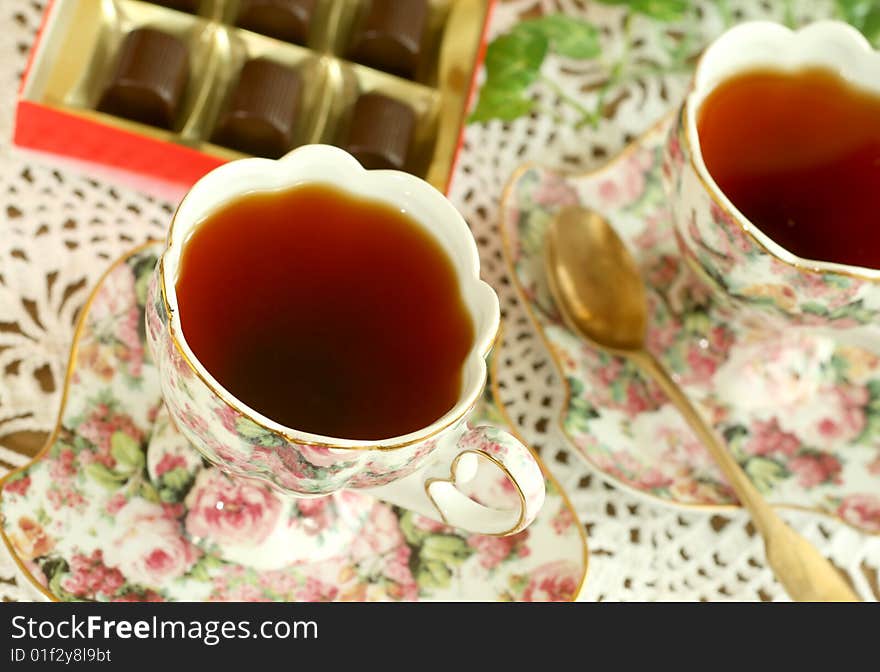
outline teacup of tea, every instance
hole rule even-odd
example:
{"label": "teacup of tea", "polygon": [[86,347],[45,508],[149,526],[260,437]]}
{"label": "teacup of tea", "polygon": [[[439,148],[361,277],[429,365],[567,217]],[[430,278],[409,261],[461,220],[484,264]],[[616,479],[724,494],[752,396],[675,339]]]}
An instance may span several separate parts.
{"label": "teacup of tea", "polygon": [[880,231],[876,201],[880,188],[880,57],[856,29],[837,21],[817,22],[795,32],[771,22],[747,22],[734,27],[710,45],[698,64],[695,79],[666,146],[665,179],[680,248],[692,267],[737,309],[740,317],[760,328],[806,327],[864,344],[877,343],[872,327],[880,323]]}
{"label": "teacup of tea", "polygon": [[[310,145],[295,150],[280,160],[246,159],[229,163],[204,176],[183,199],[173,219],[167,243],[150,285],[146,319],[148,345],[159,370],[165,407],[177,428],[208,460],[234,476],[260,480],[293,497],[325,496],[356,488],[388,502],[472,532],[500,535],[517,533],[533,520],[544,500],[544,477],[532,453],[511,435],[493,426],[468,427],[467,419],[486,385],[486,358],[499,328],[499,302],[493,290],[480,279],[477,246],[464,220],[440,192],[416,177],[398,171],[367,171],[348,153],[330,146]],[[503,478],[516,503],[509,507],[489,507],[466,496],[478,478]]]}

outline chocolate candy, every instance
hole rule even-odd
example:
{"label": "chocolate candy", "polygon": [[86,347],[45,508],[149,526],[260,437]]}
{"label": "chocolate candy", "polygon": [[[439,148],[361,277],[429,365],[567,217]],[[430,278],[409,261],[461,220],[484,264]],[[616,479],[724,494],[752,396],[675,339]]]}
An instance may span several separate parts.
{"label": "chocolate candy", "polygon": [[148,0],[156,4],[158,4],[173,9],[193,14],[197,13],[199,8],[200,0]]}
{"label": "chocolate candy", "polygon": [[227,109],[216,129],[213,138],[214,142],[251,154],[273,158],[281,156],[291,148],[297,116],[301,105],[302,77],[297,70],[264,58],[249,60],[242,68]]}
{"label": "chocolate candy", "polygon": [[387,72],[410,78],[414,76],[418,68],[428,12],[428,0],[370,0],[365,20],[355,35],[349,53],[350,58],[359,62]]}
{"label": "chocolate candy", "polygon": [[186,45],[175,36],[150,28],[140,28],[129,33],[122,44],[115,70],[97,108],[104,112],[166,129],[173,129],[189,79],[189,59]]}
{"label": "chocolate candy", "polygon": [[359,160],[366,169],[404,169],[406,166],[416,119],[414,110],[407,104],[392,98],[376,93],[368,93],[360,96],[356,102],[348,138],[345,149]]}
{"label": "chocolate candy", "polygon": [[237,25],[243,28],[289,42],[300,44],[305,44],[308,39],[310,26],[316,6],[316,0],[242,0],[237,20]]}

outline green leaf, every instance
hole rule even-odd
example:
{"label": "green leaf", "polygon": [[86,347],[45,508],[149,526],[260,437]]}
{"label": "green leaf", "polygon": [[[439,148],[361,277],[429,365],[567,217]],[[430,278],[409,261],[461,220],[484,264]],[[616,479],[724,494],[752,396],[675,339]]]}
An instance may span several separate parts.
{"label": "green leaf", "polygon": [[735,425],[724,428],[722,434],[730,451],[738,461],[744,461],[748,456],[744,450],[744,443],[748,436],[748,429],[742,425]]}
{"label": "green leaf", "polygon": [[695,310],[686,314],[683,326],[686,333],[690,334],[701,335],[707,334],[711,331],[712,325],[711,320],[708,314],[705,310]]}
{"label": "green leaf", "polygon": [[101,463],[97,462],[93,462],[86,467],[85,472],[88,476],[104,487],[109,490],[117,490],[127,479],[127,475],[118,473],[111,470]]}
{"label": "green leaf", "polygon": [[514,574],[508,578],[508,584],[513,592],[518,595],[521,595],[523,591],[527,588],[530,582],[529,576],[525,574]]}
{"label": "green leaf", "polygon": [[820,303],[816,302],[808,302],[801,305],[801,309],[803,312],[823,317],[828,315],[828,311],[825,306]]}
{"label": "green leaf", "polygon": [[721,17],[722,22],[725,28],[731,26],[735,21],[728,3],[728,0],[715,0],[714,3]]}
{"label": "green leaf", "polygon": [[518,24],[512,32],[534,32],[546,38],[550,43],[550,48],[556,53],[565,57],[579,59],[589,59],[597,57],[601,52],[598,29],[590,23],[562,14],[552,14],[538,18],[526,20]]}
{"label": "green leaf", "polygon": [[622,403],[626,398],[626,389],[630,381],[623,377],[619,376],[613,380],[610,387],[611,397],[617,403]]}
{"label": "green leaf", "polygon": [[211,570],[224,566],[223,561],[211,554],[206,554],[201,557],[191,568],[186,575],[198,581],[208,582],[211,578]]}
{"label": "green leaf", "polygon": [[53,577],[59,574],[66,574],[69,570],[69,566],[67,561],[60,557],[47,557],[40,567],[47,578]]}
{"label": "green leaf", "polygon": [[78,453],[84,450],[91,450],[91,445],[86,438],[78,434],[73,437],[72,446],[75,453]]}
{"label": "green leaf", "polygon": [[201,560],[202,564],[209,568],[221,567],[229,563],[216,556],[212,555],[204,555]]}
{"label": "green leaf", "polygon": [[170,503],[175,503],[181,500],[179,493],[177,491],[170,488],[160,488],[158,491],[158,496],[160,501]]}
{"label": "green leaf", "polygon": [[855,443],[868,444],[874,444],[876,436],[880,435],[880,381],[876,380],[872,380],[867,383],[866,387],[869,394],[869,400],[864,408],[865,416],[865,424],[863,430],[855,440]]}
{"label": "green leaf", "polygon": [[782,24],[791,29],[797,29],[797,18],[794,11],[792,0],[783,0],[783,11]]}
{"label": "green leaf", "polygon": [[145,306],[147,298],[148,290],[151,277],[149,274],[138,277],[135,284],[135,292],[137,301],[139,306]]}
{"label": "green leaf", "polygon": [[[846,358],[841,356],[838,352],[835,352],[830,359],[830,367],[834,374],[834,380],[837,384],[845,381],[849,368],[849,362]],[[868,385],[870,390],[870,384],[876,381],[871,381]]]}
{"label": "green leaf", "polygon": [[428,536],[423,543],[420,554],[423,561],[437,560],[447,565],[461,564],[475,551],[460,537],[449,535],[435,535]]}
{"label": "green leaf", "polygon": [[92,400],[92,407],[101,404],[105,404],[111,411],[115,411],[118,409],[119,403],[116,397],[116,393],[109,387],[105,387],[98,391]]}
{"label": "green leaf", "polygon": [[739,439],[748,435],[748,431],[746,427],[740,424],[734,425],[728,427],[723,430],[723,437],[727,443],[731,443]]}
{"label": "green leaf", "polygon": [[48,515],[43,507],[40,507],[37,512],[37,520],[40,524],[44,526],[49,524],[52,519]]}
{"label": "green leaf", "polygon": [[148,501],[156,503],[160,502],[160,494],[153,485],[146,481],[142,481],[139,486],[138,493],[142,498]]}
{"label": "green leaf", "polygon": [[869,414],[866,419],[864,428],[861,434],[855,439],[854,443],[861,444],[866,444],[870,445],[874,442],[874,438],[880,433],[880,416]]}
{"label": "green leaf", "polygon": [[263,428],[252,421],[244,417],[239,417],[236,421],[236,431],[243,438],[256,441],[260,445],[266,447],[277,447],[283,445],[283,440],[277,435],[270,430]]}
{"label": "green leaf", "polygon": [[201,582],[207,582],[211,580],[210,574],[205,566],[199,562],[195,563],[187,573],[188,577]]}
{"label": "green leaf", "polygon": [[163,474],[160,479],[160,488],[157,494],[158,498],[165,502],[179,502],[183,500],[191,485],[194,479],[194,475],[182,467],[177,467]]}
{"label": "green leaf", "polygon": [[423,540],[429,535],[429,532],[415,526],[412,512],[408,510],[398,510],[399,518],[399,526],[407,543],[413,546],[417,547],[421,545]]}
{"label": "green leaf", "polygon": [[132,270],[136,278],[135,285],[136,296],[139,306],[145,306],[148,292],[149,284],[158,261],[157,255],[150,253],[138,256],[135,262],[132,266]]}
{"label": "green leaf", "polygon": [[210,575],[204,567],[197,565],[195,565],[188,574],[191,578],[197,581],[206,582],[210,581]]}
{"label": "green leaf", "polygon": [[498,37],[491,42],[487,49],[485,64],[487,76],[486,85],[492,88],[518,91],[522,91],[538,78],[539,71],[548,50],[549,40],[537,31],[515,31]]}
{"label": "green leaf", "polygon": [[682,18],[688,9],[690,3],[686,0],[598,0],[604,4],[615,5],[627,5],[631,11],[643,14],[659,21],[671,22]]}
{"label": "green leaf", "polygon": [[484,86],[480,93],[478,102],[469,118],[469,122],[483,122],[495,119],[510,121],[526,115],[531,111],[534,105],[534,101],[523,97],[519,91],[509,90],[488,86]]}
{"label": "green leaf", "polygon": [[444,563],[440,561],[433,560],[421,562],[415,577],[418,585],[422,587],[441,588],[447,588],[450,584],[452,576],[451,572]]}
{"label": "green leaf", "polygon": [[118,429],[111,437],[111,454],[117,462],[124,466],[128,467],[128,471],[136,471],[143,467],[144,461],[144,456],[139,444],[135,439]]}
{"label": "green leaf", "polygon": [[166,472],[162,476],[162,481],[164,486],[173,490],[178,491],[185,489],[193,478],[189,471],[182,467],[177,467]]}
{"label": "green leaf", "polygon": [[836,0],[837,11],[841,18],[855,27],[871,42],[876,45],[880,42],[880,0]]}
{"label": "green leaf", "polygon": [[875,7],[867,17],[864,23],[860,28],[860,30],[865,36],[875,47],[880,46],[880,8]]}
{"label": "green leaf", "polygon": [[836,0],[836,4],[837,10],[841,18],[855,26],[863,22],[875,3],[874,0]]}
{"label": "green leaf", "polygon": [[583,398],[573,398],[570,403],[570,413],[575,414],[583,420],[587,421],[596,419],[600,417],[600,413],[595,407],[595,406]]}
{"label": "green leaf", "polygon": [[865,307],[862,298],[857,301],[843,305],[831,311],[821,303],[815,302],[808,302],[801,305],[801,309],[803,312],[820,316],[829,320],[851,319],[861,324],[868,324],[874,319],[874,315],[873,311]]}
{"label": "green leaf", "polygon": [[828,275],[824,277],[824,283],[829,286],[841,289],[846,289],[850,287],[853,281],[852,278],[840,275]]}
{"label": "green leaf", "polygon": [[789,472],[779,463],[773,460],[762,457],[752,457],[746,463],[745,470],[756,487],[760,492],[765,493],[771,491],[776,482],[786,477]]}
{"label": "green leaf", "polygon": [[49,557],[41,565],[41,569],[48,580],[49,586],[49,590],[55,595],[66,601],[76,599],[76,597],[62,587],[61,582],[69,573],[69,566],[66,560],[56,557]]}
{"label": "green leaf", "polygon": [[539,32],[523,30],[515,30],[493,40],[488,47],[485,61],[486,73],[486,80],[480,92],[478,102],[469,118],[469,122],[482,122],[494,119],[508,121],[516,119],[529,113],[534,108],[534,102],[525,96],[525,91],[537,78],[549,45],[548,39]]}

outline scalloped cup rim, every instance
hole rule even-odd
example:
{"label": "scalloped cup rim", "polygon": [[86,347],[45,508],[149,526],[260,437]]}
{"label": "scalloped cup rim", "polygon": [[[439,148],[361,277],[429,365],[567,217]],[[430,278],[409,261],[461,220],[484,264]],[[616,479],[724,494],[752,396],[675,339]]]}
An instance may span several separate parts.
{"label": "scalloped cup rim", "polygon": [[691,164],[717,204],[768,253],[785,263],[807,271],[855,276],[866,280],[880,282],[880,269],[805,258],[791,252],[776,242],[748,219],[721,190],[707,169],[702,154],[696,124],[697,112],[708,94],[720,82],[737,73],[760,68],[791,72],[809,66],[821,66],[832,70],[847,82],[859,88],[880,94],[880,55],[860,32],[848,24],[838,21],[825,20],[812,23],[796,31],[771,21],[751,21],[738,24],[716,39],[705,51],[697,64],[692,84],[683,106],[683,120]]}
{"label": "scalloped cup rim", "polygon": [[[411,174],[393,170],[367,170],[350,154],[334,146],[316,144],[299,147],[279,159],[249,158],[226,163],[202,177],[182,199],[172,219],[165,247],[160,260],[160,293],[170,314],[168,334],[189,365],[209,388],[225,402],[258,423],[297,444],[326,446],[332,449],[395,449],[426,440],[462,419],[476,403],[484,387],[487,375],[485,358],[493,346],[500,324],[500,304],[494,290],[480,278],[479,253],[471,231],[461,215],[443,194],[427,182]],[[253,409],[226,390],[201,363],[186,342],[180,320],[175,287],[182,249],[194,229],[208,215],[232,200],[250,194],[283,191],[304,183],[323,183],[355,196],[383,202],[400,208],[433,235],[447,254],[456,271],[462,296],[474,323],[475,338],[462,368],[462,391],[455,405],[430,425],[412,433],[378,440],[344,439],[300,431],[277,422]]]}

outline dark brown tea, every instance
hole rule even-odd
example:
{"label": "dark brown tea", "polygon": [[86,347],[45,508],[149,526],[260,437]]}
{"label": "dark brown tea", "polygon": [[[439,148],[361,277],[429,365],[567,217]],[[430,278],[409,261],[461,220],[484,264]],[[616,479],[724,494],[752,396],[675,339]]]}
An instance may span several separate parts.
{"label": "dark brown tea", "polygon": [[461,295],[454,266],[439,243],[407,215],[386,204],[354,198],[326,185],[305,185],[278,193],[249,195],[227,205],[200,224],[184,247],[176,288],[184,337],[198,359],[229,392],[261,414],[294,429],[337,438],[375,440],[398,436],[428,426],[453,407],[459,396],[464,361],[474,341],[474,327]]}
{"label": "dark brown tea", "polygon": [[735,206],[768,236],[794,254],[810,259],[880,268],[880,97],[853,87],[826,69],[808,69],[793,73],[758,71],[743,74],[721,84],[703,103],[697,123],[702,152],[709,173]]}

